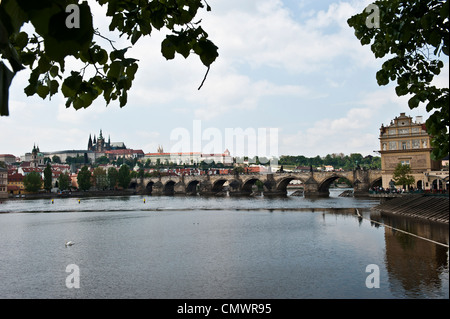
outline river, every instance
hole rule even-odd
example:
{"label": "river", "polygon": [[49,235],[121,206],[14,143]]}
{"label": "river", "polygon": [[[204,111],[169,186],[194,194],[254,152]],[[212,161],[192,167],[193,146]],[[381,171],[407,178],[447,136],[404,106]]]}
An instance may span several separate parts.
{"label": "river", "polygon": [[[55,198],[53,202],[49,199],[7,200],[0,204],[0,298],[212,298],[266,298],[270,299],[349,298],[449,298],[448,225],[413,221],[380,215],[370,210],[379,200],[338,197],[342,189],[331,189],[330,198],[310,199],[301,197],[273,198],[256,197],[250,198],[161,197],[139,196],[95,198]],[[447,245],[447,247],[396,230],[401,229]],[[66,247],[66,241],[73,241],[74,245]]]}

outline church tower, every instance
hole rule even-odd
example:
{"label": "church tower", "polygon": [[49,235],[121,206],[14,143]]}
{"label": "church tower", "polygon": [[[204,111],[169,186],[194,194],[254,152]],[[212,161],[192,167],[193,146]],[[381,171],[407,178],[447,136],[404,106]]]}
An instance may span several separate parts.
{"label": "church tower", "polygon": [[34,144],[31,155],[31,158],[30,167],[37,168],[44,165],[44,157],[42,153],[40,153],[39,146],[37,146]]}
{"label": "church tower", "polygon": [[100,152],[104,151],[105,142],[102,134],[102,130],[100,128],[100,134],[97,140],[96,151],[100,151]]}
{"label": "church tower", "polygon": [[31,155],[31,161],[30,166],[35,168],[39,165],[36,164],[38,164],[37,157],[38,152],[36,147],[35,144],[34,144]]}
{"label": "church tower", "polygon": [[86,149],[91,150],[92,150],[92,145],[93,147],[91,135],[90,133],[88,143],[88,148]]}

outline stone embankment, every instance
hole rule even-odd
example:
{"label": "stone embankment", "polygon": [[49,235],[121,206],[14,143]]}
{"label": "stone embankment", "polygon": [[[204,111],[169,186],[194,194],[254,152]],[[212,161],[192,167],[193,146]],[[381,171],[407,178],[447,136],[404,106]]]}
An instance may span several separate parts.
{"label": "stone embankment", "polygon": [[414,195],[410,195],[391,199],[384,202],[372,208],[374,210],[380,211],[382,213],[390,213],[396,215],[406,216],[425,219],[432,221],[444,223],[449,223],[449,197],[447,196]]}

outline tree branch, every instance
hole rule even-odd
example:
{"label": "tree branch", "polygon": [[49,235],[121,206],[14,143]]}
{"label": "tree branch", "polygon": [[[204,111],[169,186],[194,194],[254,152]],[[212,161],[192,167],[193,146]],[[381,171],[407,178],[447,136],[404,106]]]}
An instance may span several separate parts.
{"label": "tree branch", "polygon": [[210,68],[210,66],[208,66],[206,73],[201,83],[201,84],[198,89],[199,90],[201,89],[206,79],[206,78],[208,75]]}

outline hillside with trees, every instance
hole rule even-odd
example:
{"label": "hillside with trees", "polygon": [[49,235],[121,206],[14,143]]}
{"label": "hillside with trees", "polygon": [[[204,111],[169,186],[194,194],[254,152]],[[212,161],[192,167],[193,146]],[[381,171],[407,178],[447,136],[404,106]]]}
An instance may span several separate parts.
{"label": "hillside with trees", "polygon": [[381,169],[381,158],[377,156],[373,156],[369,155],[364,157],[358,153],[353,153],[349,155],[345,155],[342,153],[337,154],[333,153],[334,154],[329,154],[324,157],[317,156],[315,157],[307,157],[300,155],[298,156],[284,155],[280,157],[278,163],[279,165],[296,167],[300,166],[316,168],[327,165],[331,165],[336,169],[351,170],[357,168],[357,167],[369,169]]}

